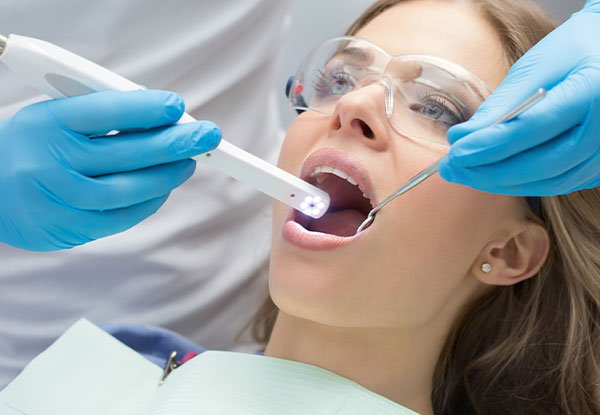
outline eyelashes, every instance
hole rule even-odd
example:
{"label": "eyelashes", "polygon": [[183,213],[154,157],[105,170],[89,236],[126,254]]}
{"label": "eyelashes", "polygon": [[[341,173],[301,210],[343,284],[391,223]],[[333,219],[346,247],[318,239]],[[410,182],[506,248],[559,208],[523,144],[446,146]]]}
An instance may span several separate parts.
{"label": "eyelashes", "polygon": [[[423,95],[419,100],[420,110],[424,110],[428,105],[432,105],[439,109],[448,117],[448,121],[442,121],[439,119],[441,116],[437,118],[433,116],[429,117],[436,121],[449,126],[462,123],[466,121],[466,118],[462,111],[459,110],[457,105],[453,103],[450,99],[440,95],[428,92]],[[413,109],[412,105],[410,109]]]}
{"label": "eyelashes", "polygon": [[354,87],[355,83],[350,74],[343,72],[338,72],[333,74],[328,71],[319,70],[317,75],[313,83],[313,87],[318,97],[323,98],[330,96],[341,96],[351,91]]}

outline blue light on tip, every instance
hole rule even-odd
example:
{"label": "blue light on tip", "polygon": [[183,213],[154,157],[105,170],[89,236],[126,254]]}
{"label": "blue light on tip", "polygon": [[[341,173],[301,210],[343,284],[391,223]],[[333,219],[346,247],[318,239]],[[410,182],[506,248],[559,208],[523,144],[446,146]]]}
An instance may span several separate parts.
{"label": "blue light on tip", "polygon": [[302,212],[306,215],[314,217],[319,217],[322,213],[322,212],[325,207],[325,203],[323,202],[321,197],[317,196],[307,196],[304,201],[300,206]]}

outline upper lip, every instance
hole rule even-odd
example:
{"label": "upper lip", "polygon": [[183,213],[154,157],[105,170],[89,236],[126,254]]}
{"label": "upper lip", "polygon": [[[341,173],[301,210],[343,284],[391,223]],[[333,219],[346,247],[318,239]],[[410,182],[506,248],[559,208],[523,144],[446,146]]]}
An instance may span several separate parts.
{"label": "upper lip", "polygon": [[318,166],[330,166],[339,170],[347,174],[356,180],[359,188],[369,197],[372,207],[377,205],[373,188],[370,178],[367,171],[356,157],[350,154],[341,152],[331,148],[322,148],[309,155],[303,164],[301,169],[300,178],[306,181],[311,180],[310,175]]}

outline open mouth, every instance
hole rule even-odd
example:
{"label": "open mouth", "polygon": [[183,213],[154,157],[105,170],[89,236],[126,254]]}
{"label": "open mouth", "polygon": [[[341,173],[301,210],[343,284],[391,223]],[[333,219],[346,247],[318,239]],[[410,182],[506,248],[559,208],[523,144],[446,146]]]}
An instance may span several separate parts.
{"label": "open mouth", "polygon": [[330,197],[330,206],[327,212],[320,219],[315,219],[296,211],[295,220],[308,231],[317,232],[345,237],[354,236],[358,228],[366,219],[372,207],[370,200],[363,192],[353,178],[338,170],[328,166],[321,166],[314,172],[308,182],[325,191]]}
{"label": "open mouth", "polygon": [[302,168],[301,178],[328,193],[330,197],[330,206],[327,212],[318,219],[314,219],[298,211],[293,212],[292,219],[301,226],[308,231],[344,237],[354,236],[357,230],[367,217],[373,207],[372,198],[373,191],[367,172],[356,158],[349,154],[343,153],[333,149],[321,149],[311,155],[305,162]]}
{"label": "open mouth", "polygon": [[375,192],[366,169],[362,164],[360,159],[352,154],[338,151],[332,148],[321,148],[310,155],[303,163],[299,177],[328,193],[330,200],[329,209],[321,218],[315,219],[305,215],[299,211],[292,209],[282,229],[282,238],[287,242],[302,249],[317,251],[326,251],[344,247],[364,241],[372,226],[359,234],[355,233],[376,204]]}

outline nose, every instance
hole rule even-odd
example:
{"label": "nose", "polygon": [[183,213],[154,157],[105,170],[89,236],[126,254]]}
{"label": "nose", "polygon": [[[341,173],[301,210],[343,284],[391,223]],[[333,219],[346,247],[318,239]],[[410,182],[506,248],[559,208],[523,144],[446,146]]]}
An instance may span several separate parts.
{"label": "nose", "polygon": [[387,122],[386,109],[389,102],[384,94],[388,93],[388,89],[384,83],[377,81],[361,87],[357,87],[352,91],[342,96],[336,104],[330,122],[330,135],[341,134],[345,137],[353,137],[360,140],[366,145],[378,151],[387,151],[391,134],[389,122]]}

